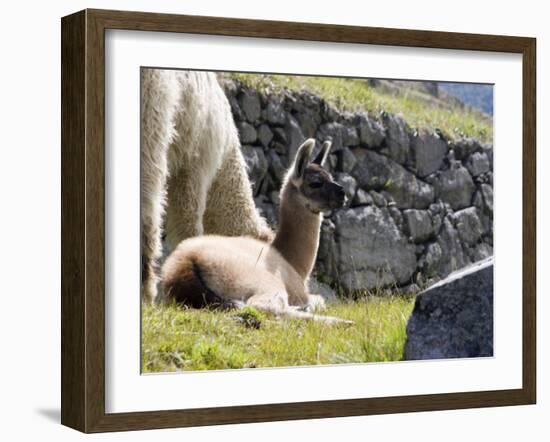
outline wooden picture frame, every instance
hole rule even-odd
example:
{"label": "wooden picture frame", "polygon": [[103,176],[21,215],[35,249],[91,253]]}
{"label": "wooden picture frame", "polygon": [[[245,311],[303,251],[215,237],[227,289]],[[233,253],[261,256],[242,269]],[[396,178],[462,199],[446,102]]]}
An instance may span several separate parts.
{"label": "wooden picture frame", "polygon": [[[536,145],[536,42],[533,38],[330,25],[99,10],[86,10],[62,18],[62,368],[62,424],[86,432],[97,432],[333,417],[528,404],[535,404],[536,396]],[[523,274],[523,385],[520,389],[437,394],[259,405],[107,414],[105,410],[105,268],[105,29],[116,29],[300,40],[515,53],[522,55],[523,75]]]}

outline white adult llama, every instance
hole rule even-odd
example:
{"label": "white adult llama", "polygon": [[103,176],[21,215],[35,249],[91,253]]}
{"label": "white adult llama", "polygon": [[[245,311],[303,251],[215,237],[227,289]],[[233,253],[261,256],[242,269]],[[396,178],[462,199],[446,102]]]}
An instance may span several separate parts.
{"label": "white adult llama", "polygon": [[141,215],[142,247],[142,301],[153,302],[157,298],[158,270],[159,260],[162,255],[162,236],[166,234],[166,242],[170,250],[186,238],[208,233],[230,236],[247,235],[264,240],[272,240],[273,233],[256,209],[244,159],[240,150],[240,142],[228,101],[214,73],[194,71],[162,70],[143,68],[141,74],[142,93],[141,132]]}

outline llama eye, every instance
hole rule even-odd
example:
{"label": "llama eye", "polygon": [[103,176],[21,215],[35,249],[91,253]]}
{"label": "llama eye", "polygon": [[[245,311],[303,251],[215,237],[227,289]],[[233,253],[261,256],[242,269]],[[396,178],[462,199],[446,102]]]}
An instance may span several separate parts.
{"label": "llama eye", "polygon": [[309,185],[310,187],[315,189],[316,188],[321,188],[323,184],[322,182],[311,182]]}

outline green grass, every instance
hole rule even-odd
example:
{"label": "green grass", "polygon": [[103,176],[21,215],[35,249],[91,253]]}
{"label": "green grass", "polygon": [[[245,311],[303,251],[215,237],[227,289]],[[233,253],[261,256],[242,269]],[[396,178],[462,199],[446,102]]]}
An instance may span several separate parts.
{"label": "green grass", "polygon": [[405,87],[398,91],[388,91],[382,88],[371,87],[365,80],[327,77],[271,75],[233,73],[231,77],[240,80],[245,84],[263,91],[268,91],[278,93],[286,90],[297,91],[306,90],[321,97],[340,110],[357,111],[365,111],[375,116],[384,111],[395,114],[401,114],[412,128],[424,128],[432,130],[439,129],[450,139],[454,139],[464,136],[473,136],[484,142],[491,142],[493,134],[492,118],[470,108],[462,108],[449,102],[441,102],[413,87]]}
{"label": "green grass", "polygon": [[368,297],[357,301],[344,301],[330,305],[323,314],[354,320],[354,325],[329,325],[317,322],[283,319],[276,319],[252,308],[224,311],[188,309],[174,305],[164,306],[144,306],[142,312],[142,369],[144,373],[189,370],[231,369],[244,368],[391,361],[401,360],[406,337],[406,323],[413,307],[414,299],[401,297]]}

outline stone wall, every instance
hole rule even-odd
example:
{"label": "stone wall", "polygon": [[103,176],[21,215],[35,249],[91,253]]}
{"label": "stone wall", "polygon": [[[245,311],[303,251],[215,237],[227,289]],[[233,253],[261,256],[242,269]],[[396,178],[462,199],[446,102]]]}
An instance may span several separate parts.
{"label": "stone wall", "polygon": [[305,138],[312,137],[321,142],[330,138],[334,145],[326,165],[337,181],[343,185],[349,198],[348,206],[325,216],[315,275],[321,280],[340,287],[347,291],[384,288],[397,288],[401,291],[413,291],[471,263],[492,255],[493,195],[493,147],[470,138],[450,142],[440,132],[414,131],[400,116],[384,113],[375,118],[363,113],[339,112],[322,99],[307,92],[276,94],[257,91],[234,81],[227,81],[225,87],[239,131],[257,206],[272,225],[276,227],[279,199],[278,192],[287,167]]}

